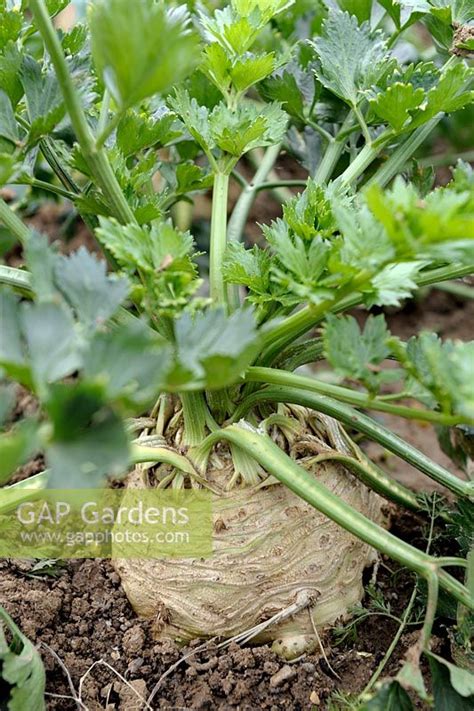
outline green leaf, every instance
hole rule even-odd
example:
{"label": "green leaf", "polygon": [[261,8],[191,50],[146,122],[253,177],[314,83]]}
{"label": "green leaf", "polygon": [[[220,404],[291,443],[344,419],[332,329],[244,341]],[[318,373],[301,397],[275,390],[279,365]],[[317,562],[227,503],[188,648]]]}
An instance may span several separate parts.
{"label": "green leaf", "polygon": [[441,112],[451,113],[458,110],[474,102],[474,90],[466,90],[466,84],[474,77],[474,69],[467,67],[464,63],[460,63],[447,67],[442,73],[435,85],[427,94],[425,103],[422,109],[416,114],[409,128],[413,128],[426,122]]}
{"label": "green leaf", "polygon": [[378,0],[380,5],[386,10],[398,29],[402,27],[408,27],[422,17],[425,13],[430,12],[431,6],[427,0]]}
{"label": "green leaf", "polygon": [[370,104],[372,108],[378,116],[388,122],[396,132],[399,132],[408,121],[412,118],[411,113],[420,106],[424,98],[424,92],[422,88],[415,89],[413,85],[396,82],[389,87],[382,93],[378,94],[376,98],[371,100]]}
{"label": "green leaf", "polygon": [[33,304],[22,303],[21,316],[22,327],[28,347],[33,373],[37,387],[43,387],[47,384],[53,382],[71,374],[79,368],[81,364],[78,340],[71,311],[63,304],[45,302]]}
{"label": "green leaf", "polygon": [[[5,690],[8,694],[8,699],[2,699],[7,702],[8,711],[24,711],[29,708],[39,711],[44,711],[45,707],[44,697],[45,685],[45,673],[41,658],[37,649],[19,629],[3,608],[0,607],[0,648],[1,678],[8,684],[9,688]],[[7,642],[4,631],[5,626],[11,634],[11,643]]]}
{"label": "green leaf", "polygon": [[171,107],[180,117],[191,136],[204,150],[208,151],[214,147],[214,143],[212,139],[209,124],[209,111],[207,107],[199,105],[196,99],[190,97],[189,93],[184,90],[180,89],[175,91],[175,96],[169,99],[169,103]]}
{"label": "green leaf", "polygon": [[294,0],[231,0],[230,4],[223,8],[215,11],[212,17],[207,16],[202,11],[199,18],[208,38],[213,41],[217,40],[228,53],[239,55],[245,54],[254,43],[265,26],[272,18],[281,13],[293,4]]}
{"label": "green leaf", "polygon": [[10,141],[15,144],[19,138],[17,125],[10,99],[4,91],[0,90],[0,136]]}
{"label": "green leaf", "polygon": [[40,64],[34,59],[28,55],[23,58],[20,76],[25,94],[30,126],[28,141],[33,142],[42,136],[51,132],[63,117],[65,113],[65,107],[59,83],[53,71],[42,72]]}
{"label": "green leaf", "polygon": [[2,50],[9,41],[16,42],[21,32],[22,26],[22,16],[18,9],[9,11],[0,6],[0,50]]}
{"label": "green leaf", "polygon": [[333,259],[333,270],[347,270],[354,273],[362,270],[372,272],[395,258],[395,250],[388,237],[382,225],[372,216],[367,208],[363,205],[358,207],[336,198],[333,202],[333,211],[338,225],[342,234],[340,241],[340,249]]}
{"label": "green leaf", "polygon": [[414,279],[418,272],[426,263],[419,261],[417,262],[402,262],[385,266],[381,271],[372,278],[370,287],[365,292],[364,300],[367,306],[399,306],[402,300],[411,296],[413,291],[418,288]]}
{"label": "green leaf", "polygon": [[407,693],[397,681],[390,681],[383,684],[374,696],[369,701],[362,704],[358,711],[413,711],[413,705]]}
{"label": "green leaf", "polygon": [[455,412],[474,419],[474,382],[470,375],[474,361],[474,341],[464,343],[447,340],[443,342],[434,333],[422,332],[419,336],[410,338],[405,347],[398,339],[390,338],[390,346],[393,350],[404,367],[410,375],[433,395],[443,410],[449,413]]}
{"label": "green leaf", "polygon": [[264,233],[268,242],[272,245],[278,258],[278,266],[272,266],[273,279],[284,289],[292,291],[299,297],[308,299],[317,303],[328,294],[324,291],[320,293],[318,289],[318,282],[326,267],[331,246],[320,238],[315,238],[306,245],[298,235],[291,235],[286,224],[278,219],[270,228],[264,227]]}
{"label": "green leaf", "polygon": [[58,260],[58,254],[50,248],[48,237],[45,235],[33,232],[25,248],[25,252],[26,264],[32,278],[32,284],[37,301],[53,301],[57,296],[57,289],[54,283],[54,276],[55,270]]}
{"label": "green leaf", "polygon": [[377,219],[384,227],[399,258],[403,260],[420,257],[439,258],[449,261],[456,261],[458,248],[463,245],[467,249],[473,245],[474,231],[474,203],[470,186],[463,180],[462,186],[460,180],[422,196],[413,183],[406,183],[401,177],[397,177],[391,189],[383,191],[376,185],[372,185],[365,193],[365,201]]}
{"label": "green leaf", "polygon": [[31,421],[24,421],[11,431],[4,434],[0,434],[0,484],[2,485],[6,483],[15,470],[33,456],[39,447],[39,442],[37,436],[37,424]]}
{"label": "green leaf", "polygon": [[287,121],[287,116],[278,104],[274,103],[260,107],[250,104],[240,105],[235,112],[231,112],[224,104],[219,104],[212,112],[209,117],[213,143],[219,147],[222,151],[238,158],[255,147],[262,147],[279,143],[283,138],[286,131]]}
{"label": "green leaf", "polygon": [[389,334],[383,315],[369,316],[362,332],[354,316],[337,317],[330,314],[326,320],[323,339],[325,353],[326,357],[337,373],[345,377],[360,380],[371,392],[376,392],[381,384],[376,367],[391,353],[387,345]]}
{"label": "green leaf", "polygon": [[0,186],[4,185],[10,182],[16,172],[17,164],[15,156],[10,154],[0,153]]}
{"label": "green leaf", "polygon": [[201,387],[212,389],[219,389],[235,383],[241,374],[251,362],[257,351],[258,341],[254,317],[250,310],[240,310],[227,317],[222,309],[213,309],[193,315],[185,313],[175,323],[176,352],[178,363],[169,377],[169,383],[179,386],[179,382],[193,381]]}
{"label": "green leaf", "polygon": [[250,87],[268,77],[276,69],[276,61],[274,53],[265,53],[265,54],[245,56],[245,57],[236,61],[229,72],[234,86],[240,92],[244,92]]}
{"label": "green leaf", "polygon": [[266,79],[259,88],[260,93],[265,99],[281,103],[284,109],[290,116],[302,119],[304,114],[304,101],[294,75],[288,71],[284,71],[280,76],[273,76]]}
{"label": "green leaf", "polygon": [[224,277],[227,283],[245,286],[250,290],[249,302],[257,304],[273,300],[270,278],[272,258],[268,250],[264,250],[255,245],[250,249],[246,249],[242,243],[230,242],[227,247],[223,265]]}
{"label": "green leaf", "polygon": [[162,383],[166,381],[166,375],[171,366],[171,348],[157,333],[151,332],[138,319],[137,321],[106,332],[99,332],[95,334],[84,357],[84,367],[83,374],[86,380],[99,383],[103,388],[111,402],[119,400],[127,405],[146,405],[155,397]]}
{"label": "green leaf", "polygon": [[152,117],[129,110],[123,117],[118,125],[116,137],[118,147],[125,157],[134,156],[140,151],[153,146],[162,147],[179,136],[181,131],[173,129],[173,125],[176,120],[176,116],[165,109]]}
{"label": "green leaf", "polygon": [[25,346],[20,329],[20,307],[18,299],[5,289],[0,290],[0,364],[12,378],[24,384],[28,385],[31,383],[29,366],[25,356]]}
{"label": "green leaf", "polygon": [[126,279],[107,274],[105,261],[99,259],[82,246],[78,251],[67,257],[60,257],[57,262],[55,270],[55,280],[58,287],[75,311],[79,320],[89,328],[96,328],[107,321],[116,311],[127,295],[128,289],[128,284]]}
{"label": "green leaf", "polygon": [[467,711],[472,708],[473,699],[471,698],[474,693],[474,675],[467,670],[463,670],[429,651],[427,654],[433,681],[433,692],[436,711]]}
{"label": "green leaf", "polygon": [[72,29],[61,36],[61,42],[63,50],[67,55],[75,56],[81,51],[84,46],[87,39],[88,33],[86,25],[76,24]]}
{"label": "green leaf", "polygon": [[325,87],[352,106],[357,106],[366,90],[374,88],[383,76],[393,69],[388,57],[386,42],[381,32],[371,32],[368,22],[359,27],[356,17],[346,12],[333,11],[324,23],[322,36],[310,43],[316,53],[319,63],[316,73],[318,78]]}
{"label": "green leaf", "polygon": [[337,0],[340,9],[349,13],[355,16],[360,24],[366,21],[370,20],[373,2],[373,0]]}
{"label": "green leaf", "polygon": [[104,244],[124,267],[139,269],[152,273],[170,266],[173,260],[182,259],[192,252],[194,242],[190,234],[174,229],[170,222],[163,222],[153,225],[150,229],[144,226],[128,225],[124,226],[111,219],[100,218],[100,227],[97,232]]}
{"label": "green leaf", "polygon": [[190,26],[190,19],[185,6],[167,8],[166,3],[153,0],[142,0],[135,4],[131,13],[129,0],[96,0],[90,5],[88,15],[92,46],[92,53],[97,70],[118,106],[125,109],[150,96],[167,91],[190,73],[196,62],[197,54],[197,40]]}
{"label": "green leaf", "polygon": [[70,0],[46,0],[46,6],[48,13],[51,17],[54,17],[58,14],[70,4]]}
{"label": "green leaf", "polygon": [[128,439],[121,420],[105,401],[102,386],[83,382],[69,384],[57,384],[52,387],[50,397],[45,406],[53,426],[53,434],[46,451],[46,457],[50,473],[48,484],[51,488],[93,488],[103,484],[105,477],[122,475],[128,468],[130,457]]}
{"label": "green leaf", "polygon": [[22,62],[22,56],[16,46],[13,42],[9,42],[0,56],[0,85],[2,89],[9,97],[14,109],[23,95],[23,88],[20,79],[20,73]]}

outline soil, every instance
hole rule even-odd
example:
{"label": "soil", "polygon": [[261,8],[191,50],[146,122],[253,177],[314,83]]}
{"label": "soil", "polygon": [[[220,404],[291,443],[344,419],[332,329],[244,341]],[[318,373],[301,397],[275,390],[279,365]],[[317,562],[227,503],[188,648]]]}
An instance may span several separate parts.
{"label": "soil", "polygon": [[[334,694],[355,694],[364,688],[397,632],[397,622],[379,615],[368,616],[357,628],[357,635],[337,645],[332,634],[322,640],[327,661],[320,655],[310,655],[290,664],[280,660],[267,646],[218,648],[211,641],[202,650],[198,642],[182,649],[167,641],[156,642],[153,632],[153,621],[138,620],[121,589],[119,578],[106,560],[68,561],[64,566],[41,575],[34,571],[34,561],[0,560],[0,602],[21,628],[39,646],[47,672],[47,709],[52,711],[82,708],[91,711],[138,711],[142,709],[237,709],[244,711],[256,709],[327,709]],[[474,313],[474,302],[462,300],[440,291],[430,290],[425,297],[387,315],[392,330],[405,338],[423,328],[433,329],[445,337],[470,339]],[[376,584],[395,616],[402,613],[413,589],[414,577],[383,558],[377,572]],[[440,450],[433,430],[418,423],[402,422],[383,415],[383,422],[452,471],[457,469]],[[411,468],[372,445],[367,445],[367,450],[398,478],[416,489],[433,488],[433,483]],[[393,519],[397,534],[414,544],[424,548],[421,519],[398,511]],[[66,219],[64,209],[52,204],[31,220],[54,238],[58,236],[58,225]],[[417,640],[416,627],[411,627],[402,637],[383,675],[395,674],[407,651]],[[435,649],[449,656],[447,637],[442,620],[437,623],[433,642]],[[34,411],[35,403],[24,391],[19,390],[15,419],[25,412]],[[23,479],[43,469],[43,461],[39,458],[17,471],[15,480]],[[92,248],[92,241],[79,224],[66,251],[86,242]],[[262,206],[270,214],[258,215],[258,221],[266,221],[275,214],[275,206]],[[21,264],[21,256],[16,252],[9,258],[12,264]],[[146,706],[145,699],[154,698]]]}
{"label": "soil", "polygon": [[[377,615],[366,619],[357,629],[357,637],[335,647],[331,637],[322,640],[328,662],[320,656],[308,656],[292,664],[284,663],[266,646],[241,648],[236,643],[221,651],[211,641],[202,650],[198,642],[181,649],[171,642],[154,640],[153,622],[136,619],[121,588],[118,576],[106,560],[69,561],[59,577],[32,577],[33,561],[0,561],[0,602],[21,626],[24,633],[39,646],[47,672],[47,710],[86,708],[90,711],[128,711],[146,708],[143,700],[155,693],[149,707],[156,709],[283,709],[327,709],[327,699],[335,692],[354,693],[363,689],[398,629],[394,621]],[[383,560],[377,576],[377,587],[395,615],[401,614],[413,588],[412,576]],[[416,631],[404,635],[387,668],[387,674],[395,673],[408,648],[416,641]],[[411,516],[400,516],[396,527],[412,540],[419,522]],[[435,636],[435,648],[440,649],[444,643]]]}

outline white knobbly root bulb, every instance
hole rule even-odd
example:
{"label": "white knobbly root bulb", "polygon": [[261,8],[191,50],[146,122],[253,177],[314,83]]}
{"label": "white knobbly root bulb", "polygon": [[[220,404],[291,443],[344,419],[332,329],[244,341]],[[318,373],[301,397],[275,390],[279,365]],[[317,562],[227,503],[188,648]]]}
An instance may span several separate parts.
{"label": "white knobbly root bulb", "polygon": [[[377,558],[374,550],[321,514],[282,485],[275,483],[267,487],[234,489],[220,496],[213,496],[214,550],[212,557],[205,559],[117,560],[113,564],[121,577],[126,594],[138,615],[158,620],[157,628],[159,635],[185,642],[194,638],[227,638],[244,633],[275,617],[273,621],[251,637],[253,642],[274,642],[274,650],[289,660],[317,647],[315,628],[321,630],[347,614],[347,609],[360,601],[363,593],[362,576],[364,569]],[[339,464],[325,461],[310,468],[318,480],[344,501],[373,520],[382,521],[382,500]],[[145,486],[142,473],[138,468],[130,476],[129,487]],[[295,614],[288,615],[283,611],[296,605]],[[301,600],[309,601],[301,606]]]}

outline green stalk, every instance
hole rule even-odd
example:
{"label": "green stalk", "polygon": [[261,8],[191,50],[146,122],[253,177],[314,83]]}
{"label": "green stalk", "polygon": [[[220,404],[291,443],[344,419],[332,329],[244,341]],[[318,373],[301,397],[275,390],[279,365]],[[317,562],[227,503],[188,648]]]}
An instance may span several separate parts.
{"label": "green stalk", "polygon": [[30,235],[29,229],[0,196],[0,222],[4,224],[10,231],[22,244],[26,244],[28,242]]}
{"label": "green stalk", "polygon": [[255,187],[255,192],[260,192],[266,190],[272,190],[284,187],[306,187],[308,181],[303,179],[289,179],[287,180],[283,179],[281,180],[271,181],[265,182]]}
{"label": "green stalk", "polygon": [[297,344],[288,348],[279,356],[275,362],[275,367],[288,371],[294,371],[299,367],[308,363],[312,363],[324,357],[324,346],[321,338],[313,338]]}
{"label": "green stalk", "polygon": [[[430,582],[437,569],[436,559],[418,550],[395,536],[363,515],[332,493],[311,474],[301,467],[278,447],[269,437],[258,432],[249,426],[232,425],[211,435],[201,444],[201,449],[206,451],[219,441],[225,440],[242,448],[265,469],[293,492],[329,518],[364,542],[416,572]],[[439,581],[457,600],[471,609],[474,609],[474,602],[467,589],[460,583],[445,572]]]}
{"label": "green stalk", "polygon": [[243,189],[232,212],[228,227],[228,237],[229,241],[241,241],[250,210],[255,199],[257,192],[262,189],[264,185],[270,188],[274,187],[273,183],[265,184],[265,181],[268,175],[276,161],[281,151],[281,143],[268,148],[258,169],[251,183],[247,183]]}
{"label": "green stalk", "polygon": [[295,387],[331,397],[361,408],[379,411],[409,419],[423,421],[446,426],[455,426],[461,424],[474,424],[470,418],[446,415],[440,412],[416,409],[371,398],[363,393],[333,384],[327,383],[308,377],[298,375],[274,368],[256,367],[249,367],[244,376],[246,382],[254,382]]}
{"label": "green stalk", "polygon": [[27,178],[25,181],[15,180],[11,184],[22,185],[28,185],[35,188],[51,192],[59,196],[72,201],[76,199],[78,195],[59,186],[49,183],[45,181],[34,178]]}
{"label": "green stalk", "polygon": [[352,472],[357,478],[377,493],[386,498],[413,511],[420,511],[422,508],[414,492],[411,491],[389,476],[381,469],[375,466],[369,459],[359,460],[352,456],[334,451],[315,456],[310,459],[315,462],[332,461],[339,462]]}
{"label": "green stalk", "polygon": [[362,433],[381,445],[460,497],[474,499],[474,482],[468,482],[461,480],[431,460],[427,456],[369,417],[360,413],[349,406],[331,398],[290,387],[277,386],[254,393],[244,400],[234,413],[231,421],[236,422],[257,404],[261,402],[277,402],[298,404],[323,413],[336,419],[345,425]]}
{"label": "green stalk", "polygon": [[227,242],[227,207],[229,176],[228,172],[216,172],[214,176],[214,186],[213,190],[211,224],[210,243],[210,266],[209,270],[210,284],[210,294],[215,304],[227,307],[227,291],[223,276],[223,272],[222,265]]}
{"label": "green stalk", "polygon": [[206,435],[206,407],[203,394],[200,392],[182,392],[180,398],[183,407],[184,427],[183,445],[187,446],[194,446],[200,444]]}
{"label": "green stalk", "polygon": [[359,178],[377,157],[392,135],[390,131],[390,136],[387,136],[384,140],[382,135],[375,143],[367,143],[337,180],[344,186],[348,186]]}
{"label": "green stalk", "polygon": [[389,158],[374,174],[366,183],[367,186],[376,184],[382,187],[386,186],[395,176],[401,172],[406,164],[444,116],[445,114],[441,113],[417,129],[391,154]]}
{"label": "green stalk", "polygon": [[0,265],[0,282],[19,289],[30,292],[32,291],[31,279],[31,275],[29,272],[3,265]]}
{"label": "green stalk", "polygon": [[454,282],[449,281],[449,282],[438,284],[433,287],[437,289],[454,295],[463,299],[474,299],[474,288],[465,284],[461,284]]}
{"label": "green stalk", "polygon": [[351,126],[353,119],[353,114],[351,110],[342,124],[338,134],[328,145],[315,173],[314,178],[315,182],[319,184],[326,183],[331,177],[344,149],[345,143],[345,139],[347,136],[347,129]]}
{"label": "green stalk", "polygon": [[116,218],[123,223],[135,223],[136,219],[122,192],[105,153],[102,149],[98,150],[95,143],[94,137],[86,119],[85,114],[69,73],[60,42],[45,5],[44,0],[30,0],[30,8],[39,31],[52,61],[70,119],[85,158],[102,191],[108,200]]}

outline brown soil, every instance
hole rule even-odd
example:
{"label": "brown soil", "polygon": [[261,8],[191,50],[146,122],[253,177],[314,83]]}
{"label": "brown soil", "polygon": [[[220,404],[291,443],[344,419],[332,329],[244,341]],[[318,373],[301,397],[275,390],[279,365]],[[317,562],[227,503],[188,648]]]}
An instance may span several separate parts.
{"label": "brown soil", "polygon": [[[32,561],[0,561],[0,602],[21,626],[24,632],[39,645],[47,671],[48,710],[78,709],[77,696],[89,711],[146,709],[143,701],[156,689],[151,709],[170,709],[327,709],[327,698],[334,692],[355,693],[364,687],[396,632],[397,623],[379,616],[370,617],[359,626],[356,640],[349,640],[335,648],[331,638],[322,640],[330,666],[319,656],[308,656],[293,664],[287,664],[273,654],[268,646],[240,648],[236,643],[224,650],[218,650],[213,642],[174,668],[178,661],[198,647],[198,643],[182,649],[170,642],[156,642],[153,637],[153,621],[138,621],[123,593],[118,576],[107,561],[69,561],[60,578],[31,578]],[[379,570],[377,585],[395,614],[401,613],[413,587],[413,579],[403,572],[394,577],[395,567],[386,561]],[[416,632],[408,632],[403,638],[387,669],[387,673],[395,672],[405,652],[416,640]],[[411,518],[401,517],[402,526],[412,539],[415,522]]]}

